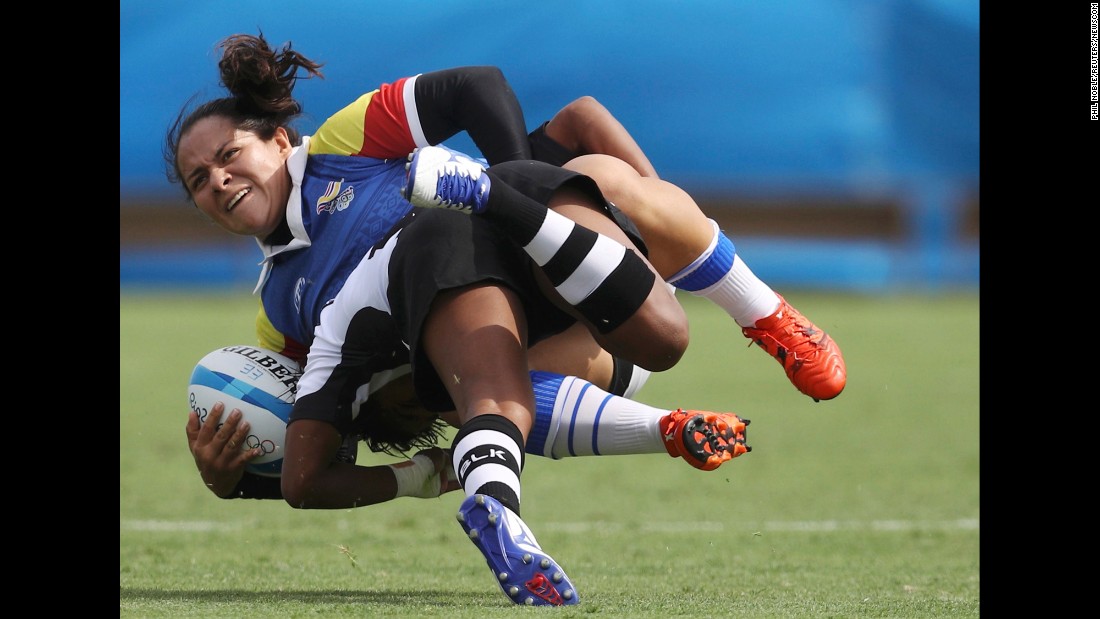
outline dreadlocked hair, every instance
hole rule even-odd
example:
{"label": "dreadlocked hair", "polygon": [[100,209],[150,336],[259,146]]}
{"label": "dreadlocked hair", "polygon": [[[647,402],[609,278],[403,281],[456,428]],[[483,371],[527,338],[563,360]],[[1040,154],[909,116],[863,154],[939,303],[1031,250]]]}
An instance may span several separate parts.
{"label": "dreadlocked hair", "polygon": [[372,452],[381,453],[399,457],[409,457],[410,452],[418,451],[438,446],[449,426],[442,420],[437,418],[425,424],[410,423],[407,418],[389,415],[374,415],[369,417],[362,438]]}

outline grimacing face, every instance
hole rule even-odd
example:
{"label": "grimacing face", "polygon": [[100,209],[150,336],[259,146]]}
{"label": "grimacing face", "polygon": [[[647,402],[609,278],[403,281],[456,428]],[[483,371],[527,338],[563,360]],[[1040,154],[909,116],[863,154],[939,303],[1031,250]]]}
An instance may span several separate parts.
{"label": "grimacing face", "polygon": [[180,177],[196,206],[222,228],[234,234],[264,238],[276,229],[284,217],[291,188],[290,176],[285,164],[293,149],[286,131],[280,127],[271,140],[262,140],[254,133],[236,128],[228,118],[211,116],[197,122],[179,139],[177,161]]}

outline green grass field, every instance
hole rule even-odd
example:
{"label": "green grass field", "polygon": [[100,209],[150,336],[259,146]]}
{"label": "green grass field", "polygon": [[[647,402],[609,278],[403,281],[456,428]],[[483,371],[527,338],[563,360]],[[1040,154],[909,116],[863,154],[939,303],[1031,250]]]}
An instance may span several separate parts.
{"label": "green grass field", "polygon": [[[724,313],[703,300],[683,298],[692,321],[692,346],[679,367],[653,377],[638,398],[650,405],[734,411],[752,420],[748,436],[754,451],[712,472],[701,472],[663,454],[560,460],[529,458],[524,474],[523,515],[541,543],[567,570],[579,590],[581,605],[557,609],[516,609],[500,592],[483,560],[453,518],[461,492],[429,500],[408,498],[358,510],[294,511],[280,501],[218,500],[203,487],[185,443],[186,389],[192,367],[205,353],[224,344],[252,343],[256,300],[245,292],[209,296],[120,293],[120,617],[405,617],[488,618],[547,612],[559,617],[976,617],[980,616],[979,294],[872,296],[785,291],[787,299],[831,333],[846,354],[848,389],[835,400],[816,404],[790,387],[778,364],[745,340]],[[369,454],[362,462],[391,461]]]}

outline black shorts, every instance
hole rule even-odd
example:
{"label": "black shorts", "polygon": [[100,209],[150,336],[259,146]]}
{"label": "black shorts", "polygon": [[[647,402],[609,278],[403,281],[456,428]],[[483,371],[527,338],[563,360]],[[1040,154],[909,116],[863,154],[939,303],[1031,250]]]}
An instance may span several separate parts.
{"label": "black shorts", "polygon": [[[532,345],[569,327],[576,319],[553,304],[539,289],[533,273],[533,262],[521,248],[503,236],[499,229],[484,218],[442,209],[415,209],[411,220],[402,230],[388,266],[389,284],[387,291],[392,315],[409,346],[414,384],[419,398],[428,410],[439,412],[454,410],[454,404],[419,343],[424,322],[436,296],[443,291],[486,282],[500,283],[515,291],[522,301],[528,325],[528,344]],[[556,189],[567,184],[581,189],[606,206],[608,216],[618,223],[644,253],[645,249],[634,225],[621,211],[606,201],[592,178],[536,161],[512,161],[492,166],[494,176],[545,205]]]}
{"label": "black shorts", "polygon": [[549,120],[527,135],[533,159],[546,162],[558,166],[562,166],[570,160],[580,155],[546,135],[546,130]]}

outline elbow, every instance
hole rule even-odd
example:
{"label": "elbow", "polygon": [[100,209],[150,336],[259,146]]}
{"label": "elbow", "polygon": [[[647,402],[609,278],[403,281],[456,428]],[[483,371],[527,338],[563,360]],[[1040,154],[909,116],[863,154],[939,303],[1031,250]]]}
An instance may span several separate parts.
{"label": "elbow", "polygon": [[284,475],[281,480],[281,492],[285,502],[291,507],[297,509],[308,509],[312,508],[309,491],[307,491],[308,485],[302,481],[301,477],[294,478]]}
{"label": "elbow", "polygon": [[482,65],[484,66],[469,67],[468,72],[469,79],[473,82],[483,87],[488,86],[498,87],[502,86],[510,88],[502,70],[498,67],[493,65]]}

